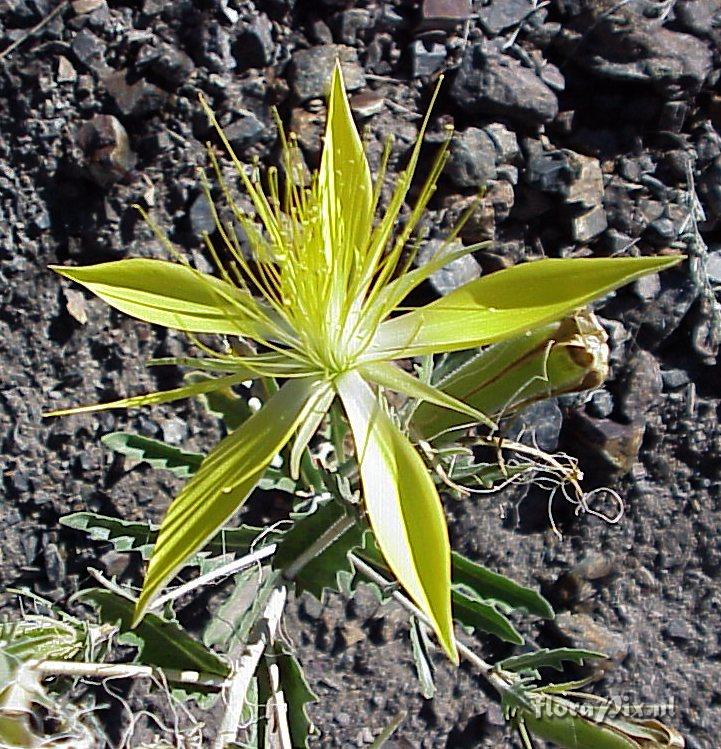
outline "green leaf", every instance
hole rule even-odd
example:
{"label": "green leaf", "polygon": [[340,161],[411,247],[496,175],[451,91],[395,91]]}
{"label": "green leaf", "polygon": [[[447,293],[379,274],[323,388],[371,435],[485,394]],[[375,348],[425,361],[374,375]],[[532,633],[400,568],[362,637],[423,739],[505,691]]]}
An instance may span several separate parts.
{"label": "green leaf", "polygon": [[183,451],[161,441],[130,433],[116,432],[102,436],[101,441],[107,448],[134,460],[145,462],[154,468],[167,469],[180,478],[186,478],[196,472],[200,466],[204,458],[202,454]]}
{"label": "green leaf", "polygon": [[368,748],[369,749],[381,749],[405,720],[408,713],[404,712],[399,713]]}
{"label": "green leaf", "polygon": [[317,701],[317,697],[311,689],[302,669],[301,665],[294,653],[283,644],[277,642],[275,655],[270,657],[278,665],[280,686],[283,692],[288,708],[287,716],[292,745],[296,749],[305,749],[308,745],[308,740],[313,732],[313,725],[308,714],[307,707],[309,703]]}
{"label": "green leaf", "polygon": [[[573,714],[542,716],[538,717],[532,713],[521,712],[517,719],[523,721],[525,728],[535,736],[551,742],[556,746],[565,749],[641,749],[641,744],[605,725]],[[647,749],[655,749],[652,743]],[[658,749],[661,749],[662,744],[657,744]]]}
{"label": "green leaf", "polygon": [[558,319],[636,278],[671,267],[682,260],[681,256],[662,257],[579,259],[546,259],[522,264],[490,274],[467,284],[433,303],[382,323],[367,357],[370,360],[408,357],[473,348],[506,339]]}
{"label": "green leaf", "polygon": [[432,699],[436,692],[436,686],[434,680],[434,667],[429,652],[429,643],[422,624],[415,617],[411,617],[410,636],[415,667],[422,696],[426,699]]}
{"label": "green leaf", "polygon": [[324,145],[319,172],[322,224],[327,246],[365,249],[372,226],[372,203],[373,191],[370,170],[358,132],[353,121],[345,90],[340,64],[336,64],[331,83]]}
{"label": "green leaf", "polygon": [[283,447],[306,415],[306,406],[318,384],[316,380],[309,378],[290,379],[266,403],[263,407],[215,447],[205,459],[200,469],[191,479],[172,503],[163,520],[141,593],[137,604],[136,621],[140,620],[152,599],[185,562],[190,557],[200,549],[239,508],[262,477],[269,463]]}
{"label": "green leaf", "polygon": [[433,482],[422,460],[408,440],[387,416],[368,385],[356,371],[350,371],[337,379],[336,385],[353,433],[360,469],[365,503],[373,533],[389,567],[415,603],[428,618],[442,646],[451,660],[459,662],[453,635],[450,600],[450,549],[446,524],[441,503]]}
{"label": "green leaf", "polygon": [[452,575],[453,583],[465,586],[473,590],[481,599],[495,601],[514,609],[524,609],[529,613],[545,619],[553,619],[555,615],[552,608],[545,598],[535,591],[519,584],[501,574],[496,573],[458,553],[453,551],[452,558]]}
{"label": "green leaf", "polygon": [[43,414],[47,416],[60,416],[103,411],[121,408],[133,408],[171,402],[182,399],[193,397],[237,384],[249,378],[254,376],[249,369],[242,372],[214,379],[209,379],[169,390],[134,396],[106,403],[89,405],[57,410]]}
{"label": "green leaf", "polygon": [[267,327],[253,319],[252,313],[258,306],[257,302],[248,299],[248,295],[231,285],[210,275],[204,274],[186,265],[153,259],[133,258],[91,266],[74,268],[51,266],[59,274],[79,283],[121,312],[151,323],[183,331],[261,337]]}
{"label": "green leaf", "polygon": [[[348,557],[353,550],[363,545],[363,531],[355,522],[349,529],[330,542],[297,571],[293,577],[298,593],[306,590],[321,601],[324,589],[344,590],[344,577],[347,581],[354,575],[354,569]],[[338,502],[331,500],[314,504],[310,511],[291,515],[293,526],[286,532],[278,545],[272,561],[273,568],[283,573],[292,566],[307,549],[332,528],[343,524],[347,517],[345,510]]]}
{"label": "green leaf", "polygon": [[549,667],[559,671],[563,671],[563,662],[572,662],[582,666],[586,659],[603,659],[608,657],[600,652],[571,648],[550,649],[544,648],[535,652],[522,654],[505,659],[497,663],[496,667],[503,670],[520,672],[525,671],[534,671],[543,667]]}
{"label": "green leaf", "polygon": [[[140,553],[143,559],[149,559],[157,537],[158,526],[147,523],[139,523],[88,512],[79,512],[60,518],[60,524],[87,533],[92,540],[110,542],[117,551],[124,552],[134,551]],[[264,542],[271,543],[282,535],[277,531],[266,532],[260,527],[243,525],[236,528],[224,528],[205,545],[204,550],[208,555],[223,555],[231,552],[240,556],[249,553],[251,547],[258,539],[261,533],[264,533]],[[186,564],[196,566],[199,562],[197,557],[191,557]]]}
{"label": "green leaf", "polygon": [[227,664],[201,643],[191,637],[176,623],[164,619],[153,613],[148,613],[137,627],[131,629],[134,610],[134,601],[106,589],[95,588],[81,591],[79,598],[92,604],[96,609],[100,618],[104,623],[119,626],[123,642],[138,648],[136,662],[146,665],[177,670],[195,670],[204,673],[226,676],[230,673]]}
{"label": "green leaf", "polygon": [[465,627],[483,631],[496,636],[502,640],[519,645],[523,645],[523,638],[514,627],[511,622],[490,603],[466,594],[455,587],[452,592],[453,617]]}

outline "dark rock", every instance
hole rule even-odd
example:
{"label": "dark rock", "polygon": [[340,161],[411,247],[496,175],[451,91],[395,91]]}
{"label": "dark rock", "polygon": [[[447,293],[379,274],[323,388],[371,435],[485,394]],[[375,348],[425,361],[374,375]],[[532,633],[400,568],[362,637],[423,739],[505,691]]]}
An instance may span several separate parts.
{"label": "dark rock", "polygon": [[186,83],[193,72],[195,68],[192,58],[176,46],[168,44],[160,44],[157,49],[158,56],[153,62],[152,72],[172,87],[174,88]]}
{"label": "dark rock", "polygon": [[442,69],[446,61],[447,53],[446,46],[440,43],[417,39],[410,46],[410,50],[412,74],[414,78],[424,77],[428,77]]}
{"label": "dark rock", "polygon": [[212,234],[216,231],[216,226],[213,214],[204,193],[200,192],[191,205],[189,212],[189,218],[193,234],[198,237],[202,237],[205,234]]}
{"label": "dark rock", "polygon": [[611,80],[651,84],[658,92],[667,97],[687,98],[698,92],[712,69],[712,52],[705,43],[694,36],[670,30],[657,24],[639,19],[628,25],[607,17],[587,21],[587,26],[579,26],[572,32],[568,30],[559,40],[564,50],[573,54],[578,63],[595,74]]}
{"label": "dark rock", "polygon": [[359,63],[356,50],[343,45],[322,45],[298,51],[293,54],[291,62],[291,83],[292,89],[298,101],[303,102],[316,98],[324,98],[327,94],[328,85],[336,60],[340,60],[347,91],[355,91],[365,86],[365,76]]}
{"label": "dark rock", "polygon": [[306,155],[314,161],[319,159],[321,148],[325,122],[325,117],[323,112],[310,112],[302,108],[296,108],[291,112],[290,126],[290,130],[297,136],[298,142]]}
{"label": "dark rock", "polygon": [[337,25],[338,37],[341,42],[346,45],[353,46],[357,44],[360,36],[361,38],[364,32],[372,27],[373,23],[373,18],[371,12],[365,8],[351,8],[344,11],[339,15]]}
{"label": "dark rock", "polygon": [[257,143],[262,139],[266,129],[266,125],[262,122],[251,112],[247,110],[237,110],[241,116],[223,129],[225,134],[234,150],[241,152]]}
{"label": "dark rock", "polygon": [[483,128],[493,142],[497,153],[496,163],[501,164],[514,164],[519,160],[520,154],[520,150],[518,140],[516,134],[501,123],[491,123]]}
{"label": "dark rock", "polygon": [[532,8],[526,0],[492,0],[490,4],[484,5],[479,9],[479,22],[483,29],[491,36],[496,36],[505,30],[517,25],[528,15]]}
{"label": "dark rock", "polygon": [[383,111],[385,104],[385,98],[371,92],[362,92],[351,97],[350,102],[351,109],[355,115],[362,119],[366,119]]}
{"label": "dark rock", "polygon": [[564,150],[556,150],[554,151],[541,151],[530,155],[527,161],[525,173],[525,181],[530,185],[544,192],[565,196],[574,178],[574,169],[568,152]]}
{"label": "dark rock", "polygon": [[126,131],[122,124],[113,115],[96,115],[92,120],[83,124],[77,134],[78,144],[86,156],[89,174],[100,187],[106,187],[127,177],[136,164],[136,157],[130,147],[128,136]]}
{"label": "dark rock", "polygon": [[519,435],[523,432],[522,442],[537,445],[542,450],[553,452],[558,446],[558,442],[563,419],[561,411],[556,400],[552,398],[531,404],[518,415],[507,428],[509,436],[513,439],[518,439]]}
{"label": "dark rock", "polygon": [[641,349],[633,357],[630,362],[626,373],[621,383],[620,410],[624,417],[630,422],[645,422],[649,412],[660,399],[663,386],[660,368],[656,358],[648,352]]}
{"label": "dark rock", "polygon": [[111,97],[122,114],[128,116],[144,116],[159,111],[163,106],[167,98],[167,93],[153,84],[141,79],[133,83],[128,83],[127,71],[122,70],[114,72],[103,78],[103,82],[107,92]]}
{"label": "dark rock", "polygon": [[276,46],[272,35],[273,28],[272,23],[265,13],[258,13],[250,23],[246,24],[240,33],[235,48],[235,57],[241,70],[252,68],[265,67],[273,63],[276,53]]}
{"label": "dark rock", "polygon": [[688,109],[688,103],[684,101],[669,101],[664,104],[659,118],[658,127],[659,130],[675,133],[681,133]]}
{"label": "dark rock", "polygon": [[603,653],[608,656],[608,660],[589,659],[586,663],[586,667],[594,671],[605,671],[622,661],[628,653],[629,647],[624,637],[608,629],[586,614],[579,613],[561,612],[556,617],[552,625],[560,639],[572,647],[590,650]]}
{"label": "dark rock", "polygon": [[588,412],[593,416],[603,418],[610,416],[614,408],[614,402],[610,393],[604,389],[594,391],[586,407]]}
{"label": "dark rock", "polygon": [[451,154],[444,173],[457,188],[479,188],[496,177],[496,149],[494,143],[485,131],[474,127],[470,127],[455,135],[451,147]]}
{"label": "dark rock", "polygon": [[639,298],[645,301],[649,301],[655,298],[661,290],[661,285],[660,276],[657,274],[649,274],[635,281],[633,285],[634,291]]}
{"label": "dark rock", "polygon": [[421,29],[451,29],[464,22],[469,18],[471,10],[471,4],[469,0],[423,0],[421,7]]}
{"label": "dark rock", "polygon": [[212,22],[201,26],[197,35],[197,50],[199,61],[212,72],[222,73],[236,69],[236,61],[232,53],[231,39],[227,30],[217,22]]}
{"label": "dark rock", "polygon": [[603,232],[607,228],[608,224],[606,213],[602,205],[598,205],[590,210],[578,215],[572,217],[571,222],[573,240],[583,243],[588,242]]}
{"label": "dark rock", "polygon": [[558,112],[558,102],[555,94],[537,75],[535,71],[522,66],[519,62],[507,56],[484,50],[480,43],[466,49],[458,72],[451,88],[451,97],[460,108],[471,114],[494,115],[518,120],[521,124],[539,125],[553,120]]}
{"label": "dark rock", "polygon": [[664,628],[664,635],[668,638],[677,641],[684,642],[694,639],[694,632],[688,623],[678,620],[674,620]]}
{"label": "dark rock", "polygon": [[571,430],[576,438],[609,464],[623,474],[631,470],[638,457],[638,453],[642,442],[645,430],[644,424],[635,423],[626,425],[607,419],[597,419],[582,413],[576,413],[571,421]]}
{"label": "dark rock", "polygon": [[109,73],[110,69],[105,60],[106,50],[106,45],[100,38],[87,29],[83,29],[75,35],[71,44],[71,48],[77,60],[87,68],[100,75]]}
{"label": "dark rock", "polygon": [[[480,267],[471,254],[468,254],[453,260],[442,268],[432,274],[429,279],[430,283],[438,294],[445,295],[465,284],[480,277],[481,272]],[[417,266],[423,266],[435,256],[445,244],[442,240],[431,240],[423,245],[417,254],[415,260]],[[459,247],[449,246],[447,250],[457,249]]]}
{"label": "dark rock", "polygon": [[718,47],[721,40],[721,8],[717,0],[680,0],[674,7],[676,21],[680,29],[700,38],[712,41]]}
{"label": "dark rock", "polygon": [[592,208],[598,206],[602,203],[604,192],[604,182],[600,164],[598,159],[590,157],[571,151],[566,151],[573,174],[572,180],[565,194],[565,201],[570,204],[575,204],[587,208]]}
{"label": "dark rock", "polygon": [[675,389],[686,385],[690,382],[690,378],[687,372],[681,369],[668,369],[661,372],[663,383],[665,389]]}

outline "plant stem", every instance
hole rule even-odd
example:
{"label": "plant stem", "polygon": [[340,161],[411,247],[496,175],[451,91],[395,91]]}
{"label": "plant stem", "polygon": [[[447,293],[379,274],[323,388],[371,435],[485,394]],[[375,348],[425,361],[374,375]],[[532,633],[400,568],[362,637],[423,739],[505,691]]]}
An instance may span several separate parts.
{"label": "plant stem", "polygon": [[247,644],[231,678],[226,700],[227,707],[212,749],[223,749],[228,743],[235,742],[248,688],[262,656],[266,649],[275,639],[288,593],[283,585],[274,589],[269,597],[261,621],[265,621],[265,626],[257,628],[258,633],[255,639]]}
{"label": "plant stem", "polygon": [[162,669],[150,666],[130,664],[112,664],[55,660],[29,660],[25,666],[44,677],[58,676],[81,677],[102,679],[117,678],[154,678],[176,683],[191,684],[221,689],[229,682],[223,676],[193,671],[184,671],[172,669]]}

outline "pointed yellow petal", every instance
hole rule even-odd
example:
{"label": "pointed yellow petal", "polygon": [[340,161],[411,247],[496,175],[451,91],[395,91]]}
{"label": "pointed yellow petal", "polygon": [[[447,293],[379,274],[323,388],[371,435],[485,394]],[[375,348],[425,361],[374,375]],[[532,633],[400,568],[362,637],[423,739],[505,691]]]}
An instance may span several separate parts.
{"label": "pointed yellow petal", "polygon": [[443,509],[434,484],[422,460],[408,440],[383,411],[369,386],[356,371],[351,371],[338,379],[336,384],[354,436],[361,474],[365,504],[375,538],[390,568],[412,599],[428,618],[443,648],[452,661],[458,662],[452,624],[450,547]]}
{"label": "pointed yellow petal", "polygon": [[118,310],[147,322],[190,332],[244,335],[254,338],[265,330],[257,320],[258,303],[246,294],[225,282],[181,264],[152,259],[132,258],[84,267],[72,267],[50,266],[58,273],[81,284]]}
{"label": "pointed yellow petal", "polygon": [[584,259],[549,259],[526,263],[486,276],[471,282],[433,303],[383,323],[367,355],[369,359],[399,358],[471,348],[502,340],[555,320],[625,284],[644,275],[671,267],[682,260],[683,256],[661,257]]}
{"label": "pointed yellow petal", "polygon": [[143,589],[136,605],[135,623],[141,619],[151,601],[188,558],[199,550],[244,502],[263,474],[272,459],[284,446],[297,428],[305,412],[306,406],[319,383],[311,378],[288,380],[263,407],[217,445],[205,459],[197,472],[171,504],[163,520],[145,579]]}

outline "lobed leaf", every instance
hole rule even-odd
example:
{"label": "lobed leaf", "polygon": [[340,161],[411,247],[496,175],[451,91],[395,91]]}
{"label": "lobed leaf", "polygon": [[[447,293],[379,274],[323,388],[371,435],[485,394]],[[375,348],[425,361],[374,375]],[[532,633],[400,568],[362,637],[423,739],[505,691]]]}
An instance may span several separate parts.
{"label": "lobed leaf", "polygon": [[531,653],[525,653],[502,660],[496,664],[499,669],[510,671],[535,671],[546,666],[562,672],[564,662],[570,662],[582,665],[587,659],[603,659],[608,656],[598,652],[573,648],[564,648],[550,649],[544,648]]}
{"label": "lobed leaf", "polygon": [[546,259],[522,264],[484,276],[463,286],[437,301],[385,322],[380,327],[367,356],[369,360],[407,357],[472,348],[506,339],[558,319],[593,300],[639,277],[671,267],[683,260],[682,256],[616,258]]}
{"label": "lobed leaf", "polygon": [[463,626],[482,631],[494,635],[504,641],[519,645],[523,644],[524,640],[509,620],[490,603],[466,594],[459,589],[454,587],[452,594],[453,617]]}
{"label": "lobed leaf", "polygon": [[375,538],[391,570],[412,599],[428,618],[442,646],[451,660],[459,662],[453,633],[450,599],[450,549],[446,524],[441,503],[433,482],[422,460],[411,444],[384,412],[369,386],[356,371],[350,371],[337,379],[336,385],[353,433],[360,470],[366,509]]}
{"label": "lobed leaf", "polygon": [[308,740],[314,729],[313,725],[308,714],[307,705],[317,701],[318,697],[312,690],[306,678],[299,660],[285,644],[277,643],[275,647],[275,653],[271,658],[278,665],[280,687],[286,700],[288,725],[293,749],[304,749],[308,747]]}
{"label": "lobed leaf", "polygon": [[186,478],[196,472],[204,459],[204,455],[197,453],[186,452],[158,440],[144,437],[132,433],[114,432],[101,437],[101,441],[107,448],[134,460],[145,462],[154,468],[167,469],[180,478]]}

